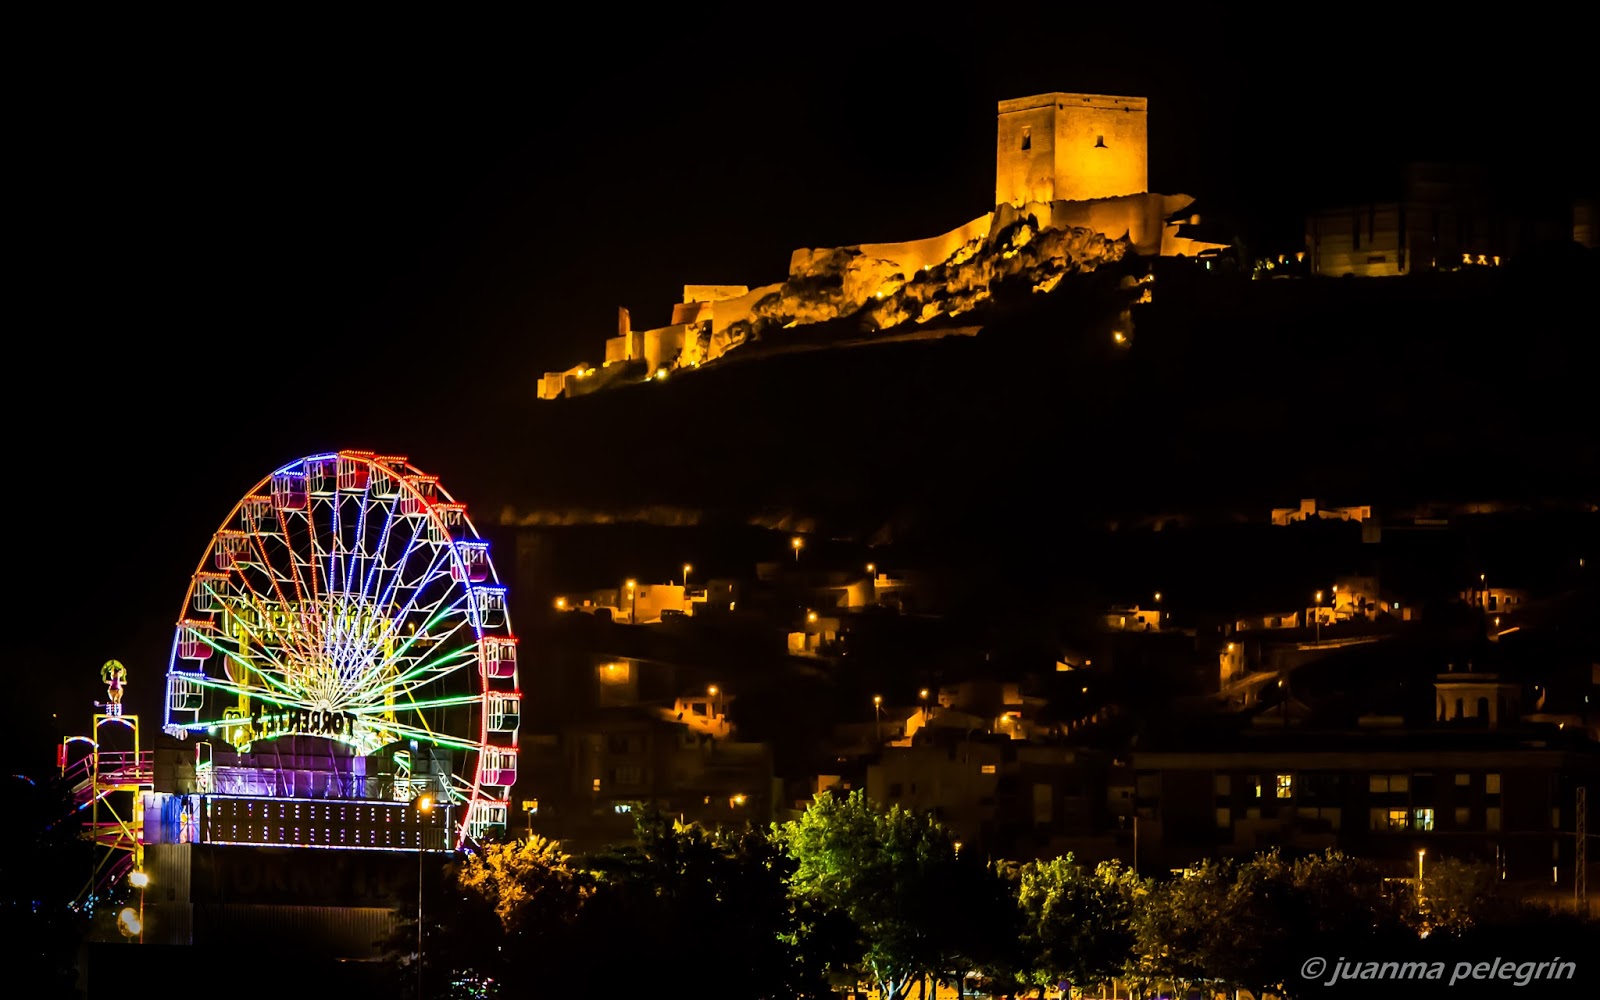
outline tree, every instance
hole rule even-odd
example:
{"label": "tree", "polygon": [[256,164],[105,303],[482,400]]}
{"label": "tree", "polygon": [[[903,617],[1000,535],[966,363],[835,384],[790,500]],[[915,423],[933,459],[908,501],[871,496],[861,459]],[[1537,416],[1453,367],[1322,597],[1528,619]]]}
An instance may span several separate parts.
{"label": "tree", "polygon": [[932,817],[895,807],[884,810],[857,790],[844,797],[820,793],[800,818],[777,827],[776,836],[786,854],[796,862],[789,884],[797,900],[848,920],[854,940],[848,965],[855,973],[871,976],[885,1000],[898,1000],[917,977],[946,970],[954,952],[951,928],[961,915],[945,901],[949,887],[981,885],[971,871],[958,864],[954,840]]}
{"label": "tree", "polygon": [[1229,860],[1206,859],[1178,876],[1155,884],[1135,909],[1133,922],[1134,952],[1127,971],[1133,979],[1147,983],[1163,980],[1178,983],[1193,983],[1227,977],[1237,966],[1237,930],[1233,920],[1235,865]]}
{"label": "tree", "polygon": [[1459,934],[1480,923],[1493,922],[1508,918],[1514,908],[1512,901],[1506,898],[1503,883],[1492,864],[1442,857],[1433,860],[1427,867],[1419,887],[1413,919],[1420,931]]}
{"label": "tree", "polygon": [[764,832],[747,828],[707,830],[697,825],[672,822],[658,814],[644,814],[637,823],[635,843],[603,853],[589,860],[596,879],[595,893],[580,917],[579,929],[586,942],[607,950],[619,937],[633,942],[632,967],[665,970],[680,965],[685,954],[703,954],[716,980],[716,995],[734,1000],[770,1000],[826,996],[824,941],[806,908],[792,903],[787,883],[794,864]]}
{"label": "tree", "polygon": [[1026,983],[1042,989],[1064,979],[1079,987],[1111,979],[1123,970],[1130,959],[1134,942],[1133,918],[1138,899],[1149,891],[1148,884],[1119,862],[1103,862],[1091,870],[1079,865],[1070,854],[1054,859],[1030,862],[1018,868],[1016,902],[1022,912],[1030,960],[1022,978]]}
{"label": "tree", "polygon": [[[519,841],[485,844],[461,861],[427,870],[424,955],[429,983],[462,984],[494,982],[504,995],[539,994],[548,982],[566,983],[575,938],[574,921],[590,891],[590,880],[553,841],[534,837]],[[383,948],[391,961],[412,962],[418,944],[415,904],[407,899],[396,906],[401,916]],[[413,990],[416,979],[408,972],[397,981],[403,992]]]}

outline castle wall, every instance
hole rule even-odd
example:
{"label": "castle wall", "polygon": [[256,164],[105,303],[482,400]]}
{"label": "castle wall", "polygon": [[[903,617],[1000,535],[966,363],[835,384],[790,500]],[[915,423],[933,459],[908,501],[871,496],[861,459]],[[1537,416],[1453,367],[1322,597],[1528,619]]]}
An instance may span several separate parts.
{"label": "castle wall", "polygon": [[[882,261],[896,269],[908,280],[925,267],[936,266],[946,261],[967,243],[988,237],[995,213],[987,213],[957,228],[933,237],[897,243],[862,244],[846,248],[858,251],[863,259]],[[822,249],[799,249],[792,253],[788,272],[791,277],[810,271],[819,259],[835,254],[835,248]]]}
{"label": "castle wall", "polygon": [[1148,188],[1148,107],[1146,98],[1097,95],[1052,93],[999,102],[997,120],[996,205],[1108,198],[1147,192]]}
{"label": "castle wall", "polygon": [[1147,102],[1144,98],[1091,95],[1055,95],[1060,98],[1055,119],[1055,198],[1066,201],[1117,197],[1148,192],[1148,126]]}
{"label": "castle wall", "polygon": [[999,102],[996,165],[996,205],[1005,204],[1021,205],[1028,202],[1048,202],[1056,198],[1056,94],[1038,96]]}
{"label": "castle wall", "polygon": [[740,297],[748,293],[749,287],[742,285],[684,285],[683,303],[712,303]]}
{"label": "castle wall", "polygon": [[1168,225],[1166,219],[1193,203],[1191,196],[1146,193],[1092,201],[1057,201],[1048,206],[1028,205],[1020,209],[1021,214],[1032,214],[1042,222],[1048,217],[1050,226],[1057,228],[1086,228],[1114,239],[1126,236],[1135,252],[1144,255],[1193,254],[1216,245],[1175,237],[1176,225]]}
{"label": "castle wall", "polygon": [[691,328],[690,324],[674,324],[666,327],[644,331],[642,335],[643,341],[643,354],[648,372],[653,372],[664,366],[669,366],[678,356],[684,345]]}
{"label": "castle wall", "polygon": [[728,328],[738,322],[752,320],[755,304],[769,295],[780,292],[783,286],[779,283],[754,288],[744,295],[717,303],[712,322],[712,331],[706,360],[714,360],[730,346]]}

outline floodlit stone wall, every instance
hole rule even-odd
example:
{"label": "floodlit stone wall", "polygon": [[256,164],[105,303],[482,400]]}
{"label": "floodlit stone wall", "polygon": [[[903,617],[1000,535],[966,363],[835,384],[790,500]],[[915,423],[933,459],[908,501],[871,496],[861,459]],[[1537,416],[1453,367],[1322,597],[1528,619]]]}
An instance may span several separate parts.
{"label": "floodlit stone wall", "polygon": [[1082,94],[1053,93],[999,102],[997,120],[996,181],[995,205],[1112,198],[1148,191],[1148,103],[1146,98]]}

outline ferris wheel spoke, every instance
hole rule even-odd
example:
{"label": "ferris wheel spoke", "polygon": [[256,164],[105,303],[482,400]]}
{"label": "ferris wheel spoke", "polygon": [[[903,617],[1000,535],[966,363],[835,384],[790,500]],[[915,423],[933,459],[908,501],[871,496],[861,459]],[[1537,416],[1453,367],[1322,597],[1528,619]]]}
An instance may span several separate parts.
{"label": "ferris wheel spoke", "polygon": [[[190,675],[189,680],[201,686],[259,699],[288,707],[311,707],[297,692],[274,679],[269,673],[256,669],[256,673],[278,690],[260,687],[232,679],[225,680],[202,675]],[[224,655],[234,659],[239,659],[229,651],[221,648],[203,636],[201,641],[206,641]],[[252,667],[247,662],[240,661],[243,666]]]}
{"label": "ferris wheel spoke", "polygon": [[[298,596],[298,582],[281,574],[268,556],[260,534],[256,534],[251,536],[260,559],[259,565],[265,570],[276,598],[278,607],[286,610],[295,606],[288,598],[283,588],[285,584],[294,584]],[[284,548],[289,551],[291,567],[293,563],[293,546],[285,543]],[[281,524],[284,515],[279,510],[278,515]]]}
{"label": "ferris wheel spoke", "polygon": [[[412,535],[407,541],[404,551],[399,560],[390,570],[390,576],[382,591],[377,604],[380,608],[396,606],[395,613],[389,616],[391,626],[396,625],[405,617],[408,607],[398,607],[397,592],[404,589],[405,568],[418,546],[419,536],[414,529]],[[432,566],[437,562],[436,553],[430,560],[429,569],[424,572],[424,579],[432,575]],[[391,526],[386,525],[386,531]]]}
{"label": "ferris wheel spoke", "polygon": [[[391,585],[400,582],[400,575],[396,576],[379,606],[398,605],[394,613],[389,616],[385,632],[380,638],[382,645],[397,640],[402,640],[401,650],[415,641],[415,635],[401,636],[399,630],[403,623],[417,615],[431,616],[447,594],[443,594],[426,605],[418,605],[418,600],[430,583],[443,578],[443,574],[439,567],[439,555],[436,551],[430,559],[429,567],[415,583],[396,588]],[[403,606],[399,604],[397,590],[411,590]],[[432,622],[428,621],[424,626],[424,633]],[[457,603],[465,599],[464,595],[457,598]]]}
{"label": "ferris wheel spoke", "polygon": [[[434,650],[426,650],[414,660],[408,658],[409,651],[421,637],[426,636],[435,643],[435,649],[440,648],[468,622],[465,616],[448,629],[440,630],[447,616],[458,611],[462,599],[458,599],[455,605],[441,612],[425,623],[421,632],[408,636],[404,643],[388,655],[369,665],[349,686],[352,693],[366,689],[371,682],[388,673],[400,674],[398,664],[423,662]],[[476,642],[460,648],[476,653]],[[459,650],[448,655],[455,655]]]}
{"label": "ferris wheel spoke", "polygon": [[[439,575],[440,557],[446,546],[435,546],[427,537],[424,519],[414,519],[404,555],[398,564],[384,597],[384,604],[395,600],[396,592],[409,588],[418,589]],[[412,554],[424,547],[435,548],[428,557],[428,562],[416,584],[405,584],[405,568]],[[400,608],[396,620],[403,619],[409,611],[409,600],[406,607]],[[411,600],[416,599],[414,592]]]}
{"label": "ferris wheel spoke", "polygon": [[[235,609],[231,616],[238,625],[250,635],[250,639],[264,651],[274,649],[286,653],[293,653],[278,635],[279,630],[272,625],[275,612],[250,583],[248,576],[241,572],[238,577],[249,594],[248,602],[252,615],[239,615]],[[258,632],[250,623],[252,616],[261,622],[262,631]],[[284,664],[275,658],[268,656],[280,671],[284,670]],[[283,608],[284,604],[278,603],[277,608]],[[281,597],[281,590],[275,590]]]}
{"label": "ferris wheel spoke", "polygon": [[380,728],[394,732],[398,737],[407,738],[460,750],[475,751],[480,750],[480,743],[445,734],[437,733],[427,728],[415,726],[385,718],[381,723],[377,724]]}
{"label": "ferris wheel spoke", "polygon": [[[262,656],[275,669],[281,673],[285,673],[285,664],[273,654],[282,651],[266,637],[257,632],[248,623],[245,616],[241,616],[235,611],[231,611],[230,616],[236,622],[238,627],[249,635],[249,647],[255,650],[259,650]],[[265,674],[258,665],[252,663],[241,654],[224,648],[213,642],[212,646],[222,652],[229,660],[242,666],[246,669]]]}
{"label": "ferris wheel spoke", "polygon": [[[363,596],[372,591],[375,579],[381,578],[385,552],[388,546],[398,501],[384,503],[382,498],[375,498],[385,510],[385,520],[380,530],[377,546],[370,554],[372,562],[365,576],[362,588]],[[362,506],[362,517],[364,525],[368,509],[368,500],[372,493],[370,485],[363,493]],[[364,526],[360,537],[364,546],[366,534]]]}
{"label": "ferris wheel spoke", "polygon": [[[416,662],[390,682],[387,690],[389,698],[400,692],[410,696],[445,676],[452,674],[461,668],[461,662],[475,656],[477,648],[468,646],[456,649],[434,659]],[[480,698],[480,694],[473,694],[474,699]]]}
{"label": "ferris wheel spoke", "polygon": [[435,708],[481,704],[481,697],[475,694],[446,696],[418,701],[412,700],[403,705],[397,704],[392,706],[372,705],[346,709],[347,714],[360,716]]}

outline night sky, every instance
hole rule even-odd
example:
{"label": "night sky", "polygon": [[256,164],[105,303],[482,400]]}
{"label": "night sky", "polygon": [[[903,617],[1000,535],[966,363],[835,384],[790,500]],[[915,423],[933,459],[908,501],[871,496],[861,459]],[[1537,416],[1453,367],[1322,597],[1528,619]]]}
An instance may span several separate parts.
{"label": "night sky", "polygon": [[1482,156],[1536,175],[1550,191],[1572,187],[1592,129],[1594,86],[1579,70],[1579,31],[1503,24],[1451,29],[1205,28],[1130,9],[1118,31],[955,22],[930,41],[921,9],[873,25],[838,6],[773,8],[761,28],[703,30],[710,16],[672,9],[657,23],[619,29],[616,11],[541,24],[197,25],[81,26],[25,39],[39,67],[13,95],[9,150],[13,268],[8,405],[17,585],[31,596],[12,626],[24,639],[8,658],[31,717],[87,712],[101,661],[128,659],[134,688],[158,699],[164,662],[146,662],[153,636],[168,637],[188,577],[214,527],[244,490],[277,465],[324,447],[395,448],[442,474],[509,434],[540,373],[597,358],[623,304],[639,328],[665,324],[684,283],[762,284],[782,278],[792,249],[917,238],[942,232],[991,208],[995,102],[1051,90],[1143,95],[1150,99],[1150,186],[1234,211],[1293,220],[1300,207],[1412,156]]}

